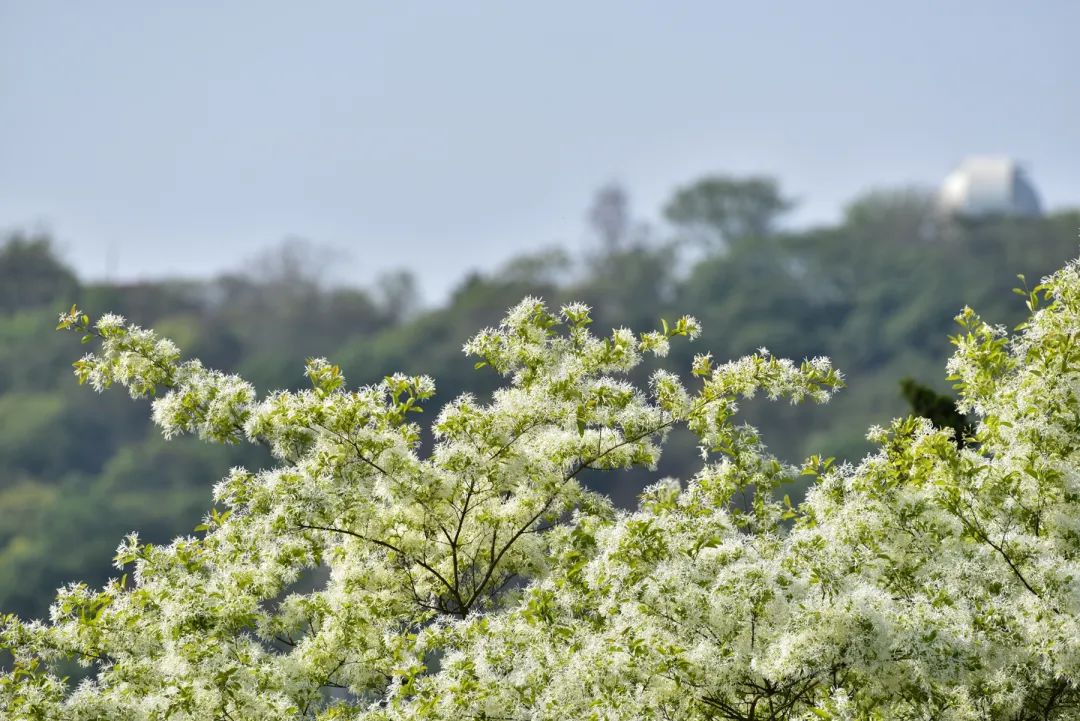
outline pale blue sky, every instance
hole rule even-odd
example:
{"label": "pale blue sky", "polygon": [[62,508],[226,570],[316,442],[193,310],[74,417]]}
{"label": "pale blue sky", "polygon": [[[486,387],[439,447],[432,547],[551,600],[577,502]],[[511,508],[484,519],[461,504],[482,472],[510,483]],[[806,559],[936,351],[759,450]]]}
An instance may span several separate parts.
{"label": "pale blue sky", "polygon": [[352,259],[335,269],[338,279],[366,282],[381,270],[406,265],[419,274],[428,300],[436,300],[470,267],[489,267],[515,253],[558,242],[577,250],[587,241],[582,218],[594,188],[615,177],[628,186],[638,212],[651,219],[674,186],[711,171],[772,173],[802,202],[793,224],[835,220],[845,202],[867,187],[936,182],[967,153],[1004,153],[1022,159],[1049,207],[1080,203],[1080,1],[866,2],[389,2],[69,2],[0,0],[0,227],[47,227],[86,276],[103,276],[111,247],[116,277],[195,275],[235,267],[288,234],[349,251]]}

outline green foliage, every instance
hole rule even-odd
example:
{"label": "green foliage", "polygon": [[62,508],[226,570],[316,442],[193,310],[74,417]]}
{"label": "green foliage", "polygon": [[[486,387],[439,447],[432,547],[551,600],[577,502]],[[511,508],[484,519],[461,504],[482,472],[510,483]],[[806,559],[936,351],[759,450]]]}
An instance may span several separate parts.
{"label": "green foliage", "polygon": [[712,176],[703,178],[688,186],[678,189],[664,210],[667,219],[678,226],[691,230],[704,231],[704,241],[713,243],[720,242],[734,244],[745,239],[766,237],[774,232],[776,220],[794,206],[794,201],[782,195],[775,180],[768,177],[739,178],[728,176]]}
{"label": "green foliage", "polygon": [[956,398],[941,394],[929,387],[921,384],[911,378],[905,378],[900,381],[901,394],[910,406],[912,415],[928,418],[938,429],[951,428],[954,433],[954,438],[961,448],[965,444],[973,429],[967,418],[956,409]]}
{"label": "green foliage", "polygon": [[0,312],[11,312],[22,309],[35,308],[50,304],[57,298],[71,295],[78,284],[71,270],[58,260],[53,252],[51,242],[48,237],[40,235],[25,235],[17,233],[9,237],[0,251]]}

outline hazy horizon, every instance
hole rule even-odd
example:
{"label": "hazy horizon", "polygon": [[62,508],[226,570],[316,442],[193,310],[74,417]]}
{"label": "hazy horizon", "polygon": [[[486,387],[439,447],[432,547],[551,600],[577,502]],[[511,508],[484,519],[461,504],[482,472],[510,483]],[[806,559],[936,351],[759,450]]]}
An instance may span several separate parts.
{"label": "hazy horizon", "polygon": [[75,6],[52,2],[0,5],[0,97],[6,122],[0,136],[0,228],[49,229],[68,260],[87,278],[202,276],[234,268],[291,235],[349,254],[334,278],[364,284],[380,272],[406,266],[418,275],[427,302],[437,302],[471,268],[489,269],[513,255],[556,243],[578,251],[588,241],[583,217],[594,189],[614,179],[626,185],[638,216],[656,223],[659,206],[675,187],[710,172],[771,174],[801,203],[787,222],[795,226],[835,221],[847,201],[872,187],[935,186],[966,154],[1008,154],[1025,163],[1047,209],[1080,204],[1078,83],[1080,4],[1062,1],[1028,5],[1004,2],[908,3],[890,8],[853,2],[756,6],[697,2],[675,5],[549,3],[542,8],[492,3],[430,7],[352,3],[143,4],[130,2]]}

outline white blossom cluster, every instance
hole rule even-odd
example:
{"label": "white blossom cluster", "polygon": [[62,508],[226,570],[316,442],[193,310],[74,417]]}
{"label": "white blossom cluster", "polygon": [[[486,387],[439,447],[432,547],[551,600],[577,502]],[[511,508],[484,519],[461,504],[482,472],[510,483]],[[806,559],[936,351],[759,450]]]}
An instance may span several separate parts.
{"label": "white blossom cluster", "polygon": [[[822,402],[843,383],[825,358],[793,363],[765,352],[716,366],[708,353],[694,358],[689,385],[672,371],[656,371],[645,388],[629,380],[646,352],[663,358],[675,336],[697,337],[701,326],[690,316],[652,332],[593,335],[588,307],[574,303],[556,313],[529,297],[465,345],[466,352],[508,379],[488,402],[466,395],[445,404],[433,423],[434,447],[423,455],[415,412],[435,394],[430,378],[397,375],[351,390],[335,365],[318,358],[307,363],[312,389],[257,398],[249,383],[181,359],[174,345],[111,315],[94,324],[75,307],[59,325],[100,341],[101,349],[76,363],[77,375],[98,389],[121,383],[135,396],[154,396],[153,418],[167,436],[189,432],[211,441],[264,443],[277,461],[267,470],[233,469],[214,489],[215,506],[194,535],[157,547],[126,537],[115,557],[125,575],[98,591],[79,583],[60,590],[48,622],[4,618],[0,638],[15,660],[0,678],[0,718],[69,720],[346,719],[350,721],[632,719],[866,719],[1080,719],[1080,269],[1073,263],[1035,289],[1030,320],[1012,337],[965,309],[949,369],[978,428],[963,443],[922,419],[904,418],[870,432],[880,449],[856,466],[814,457],[794,468],[769,455],[754,428],[736,422],[739,399],[755,395]],[[581,484],[583,475],[655,466],[668,433],[679,424],[698,435],[702,469],[686,482],[665,478],[644,491],[637,511],[620,511]],[[783,489],[803,474],[815,477],[804,503],[793,504]],[[65,682],[59,665],[70,658],[87,667],[85,681]],[[326,582],[309,591],[311,574],[322,573]]]}

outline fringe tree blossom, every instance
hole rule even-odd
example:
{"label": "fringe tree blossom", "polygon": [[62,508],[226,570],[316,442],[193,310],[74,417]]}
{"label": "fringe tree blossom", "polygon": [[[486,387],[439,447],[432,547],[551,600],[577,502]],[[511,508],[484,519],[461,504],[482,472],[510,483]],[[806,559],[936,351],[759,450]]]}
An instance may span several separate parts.
{"label": "fringe tree blossom", "polygon": [[[77,377],[98,390],[121,384],[135,397],[153,397],[153,419],[166,436],[193,432],[208,441],[265,444],[276,463],[260,472],[234,467],[214,488],[214,507],[192,535],[155,547],[128,536],[116,551],[121,577],[98,591],[77,583],[60,590],[47,622],[3,618],[0,643],[15,659],[0,679],[0,718],[69,720],[346,719],[357,721],[623,719],[1061,719],[1079,716],[1080,640],[1080,269],[1073,263],[1030,293],[1030,320],[1012,336],[965,309],[949,370],[961,392],[960,407],[978,415],[976,434],[964,445],[923,419],[902,418],[869,434],[879,449],[856,466],[814,456],[797,468],[770,456],[755,429],[736,422],[739,399],[755,396],[824,402],[843,382],[826,358],[794,363],[765,352],[718,365],[708,353],[694,357],[688,386],[673,370],[658,370],[643,388],[629,379],[646,352],[663,358],[676,337],[696,338],[701,326],[690,316],[640,335],[623,328],[595,336],[587,306],[572,303],[556,313],[529,297],[465,345],[465,352],[507,379],[488,401],[465,395],[446,403],[431,424],[434,447],[422,454],[419,416],[436,391],[429,377],[397,375],[355,390],[325,359],[308,361],[309,390],[258,395],[246,381],[183,359],[174,344],[110,314],[96,322],[74,307],[59,323],[101,347],[75,363]],[[582,475],[656,466],[667,435],[680,425],[698,437],[703,467],[685,482],[666,478],[647,488],[636,511],[620,511],[582,485]],[[815,478],[804,503],[793,504],[783,489],[803,474]],[[63,678],[60,665],[73,658],[88,672],[77,685]],[[314,591],[302,578],[322,568],[326,582]]]}

